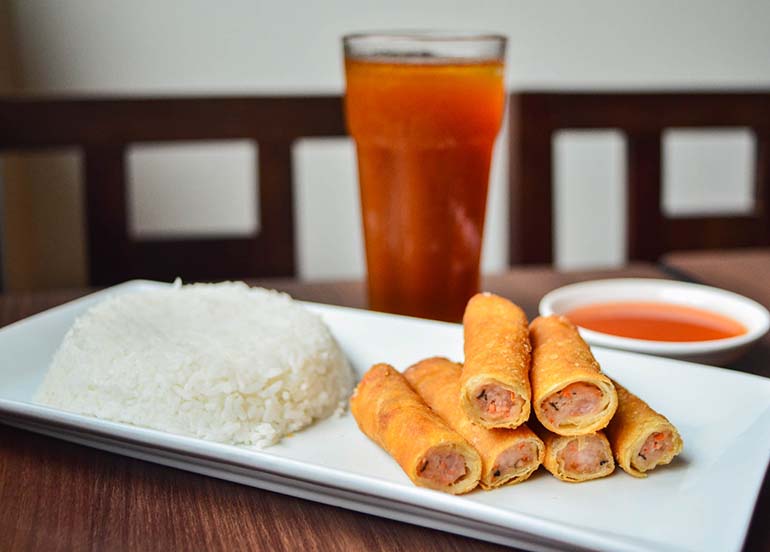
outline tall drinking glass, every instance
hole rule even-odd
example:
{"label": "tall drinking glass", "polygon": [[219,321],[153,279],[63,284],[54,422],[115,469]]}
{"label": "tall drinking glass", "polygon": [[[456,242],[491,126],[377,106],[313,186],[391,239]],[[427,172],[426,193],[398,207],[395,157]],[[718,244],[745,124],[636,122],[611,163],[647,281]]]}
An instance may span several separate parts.
{"label": "tall drinking glass", "polygon": [[479,289],[479,267],[491,155],[504,111],[505,98],[503,76],[506,39],[499,35],[428,33],[355,34],[344,37],[346,80],[345,108],[348,128],[356,143],[368,276],[369,305],[376,310],[453,321],[460,321],[466,302]]}

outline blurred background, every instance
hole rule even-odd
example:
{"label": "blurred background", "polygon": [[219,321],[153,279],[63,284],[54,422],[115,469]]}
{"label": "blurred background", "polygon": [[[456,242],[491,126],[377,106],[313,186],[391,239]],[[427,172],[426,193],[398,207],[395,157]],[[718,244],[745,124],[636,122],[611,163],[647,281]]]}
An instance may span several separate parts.
{"label": "blurred background", "polygon": [[[506,78],[509,90],[749,90],[770,87],[770,4],[767,0],[637,1],[598,0],[572,1],[505,0],[478,2],[394,0],[383,2],[344,0],[321,2],[93,0],[0,0],[0,91],[4,94],[99,94],[192,95],[342,93],[344,86],[340,36],[353,31],[414,28],[489,30],[509,36]],[[130,232],[134,237],[247,235],[259,228],[254,186],[259,151],[252,143],[237,141],[134,146],[128,155]],[[87,265],[82,214],[81,161],[76,149],[2,156],[1,160],[3,280],[8,290],[82,286],[86,283]],[[610,131],[561,131],[554,140],[555,174],[556,260],[561,269],[618,266],[625,261],[624,148],[622,135]],[[365,272],[353,147],[348,139],[302,139],[293,150],[299,275],[304,279],[360,278]],[[670,130],[664,135],[663,202],[665,213],[746,212],[752,207],[754,138],[748,130],[737,128],[716,131]],[[507,262],[506,129],[502,129],[493,166],[482,267],[485,272],[502,271]]]}

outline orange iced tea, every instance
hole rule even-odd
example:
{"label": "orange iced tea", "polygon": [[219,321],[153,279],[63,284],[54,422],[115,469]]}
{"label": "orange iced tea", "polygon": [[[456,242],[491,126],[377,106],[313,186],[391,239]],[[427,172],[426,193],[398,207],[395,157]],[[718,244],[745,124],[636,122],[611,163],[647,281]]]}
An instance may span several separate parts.
{"label": "orange iced tea", "polygon": [[504,110],[503,62],[497,60],[385,59],[346,59],[347,88],[345,102],[348,128],[356,143],[367,262],[370,307],[377,310],[459,322],[467,300],[479,289],[479,267],[491,155]]}

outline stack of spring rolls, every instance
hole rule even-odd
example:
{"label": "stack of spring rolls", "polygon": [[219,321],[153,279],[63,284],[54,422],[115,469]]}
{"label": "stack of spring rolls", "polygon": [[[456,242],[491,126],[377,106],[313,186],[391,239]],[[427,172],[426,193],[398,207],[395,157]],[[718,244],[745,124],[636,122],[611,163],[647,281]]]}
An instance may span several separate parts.
{"label": "stack of spring rolls", "polygon": [[521,308],[501,297],[482,292],[469,301],[463,318],[465,363],[461,365],[439,357],[425,359],[408,368],[403,374],[386,364],[376,364],[363,377],[351,399],[351,411],[362,431],[391,455],[416,485],[459,495],[478,487],[487,490],[524,481],[541,465],[562,481],[580,482],[607,476],[615,470],[615,462],[634,477],[646,477],[646,472],[672,460],[682,450],[682,441],[676,428],[663,416],[601,372],[599,365],[575,328],[566,318],[558,316],[539,317],[530,324]]}

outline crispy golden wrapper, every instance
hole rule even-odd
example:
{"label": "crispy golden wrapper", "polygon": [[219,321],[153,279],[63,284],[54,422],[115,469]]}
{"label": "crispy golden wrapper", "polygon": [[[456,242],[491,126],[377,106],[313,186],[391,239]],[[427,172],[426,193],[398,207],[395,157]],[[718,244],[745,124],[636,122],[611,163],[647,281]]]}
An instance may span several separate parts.
{"label": "crispy golden wrapper", "polygon": [[[387,364],[377,364],[370,368],[358,385],[350,401],[351,412],[356,420],[361,431],[391,455],[415,484],[453,494],[462,494],[474,489],[480,480],[481,460],[478,453],[459,434],[448,427],[425,403],[406,381],[403,375]],[[463,464],[457,477],[445,480],[445,475],[455,467],[460,458]]]}
{"label": "crispy golden wrapper", "polygon": [[647,472],[660,465],[668,464],[682,451],[683,442],[679,433],[666,417],[656,412],[645,402],[616,382],[613,382],[617,391],[619,402],[617,411],[606,430],[616,459],[621,468],[634,477],[647,477]]}
{"label": "crispy golden wrapper", "polygon": [[524,424],[514,429],[486,428],[472,422],[460,406],[458,398],[461,372],[461,365],[439,357],[435,357],[423,360],[407,369],[404,374],[405,378],[429,406],[453,429],[466,439],[479,453],[482,463],[480,485],[485,490],[524,481],[536,470],[543,460],[545,449],[542,441]]}
{"label": "crispy golden wrapper", "polygon": [[595,432],[606,427],[616,410],[618,402],[617,394],[611,381],[601,370],[590,349],[571,322],[562,316],[537,317],[530,326],[530,338],[533,346],[531,377],[534,413],[546,429],[561,435],[579,435]]}
{"label": "crispy golden wrapper", "polygon": [[528,335],[527,318],[521,308],[504,298],[488,293],[481,293],[472,297],[467,306],[463,317],[465,362],[463,366],[460,384],[460,405],[469,418],[486,428],[516,428],[529,418],[531,407],[531,391],[529,375],[531,349]]}

